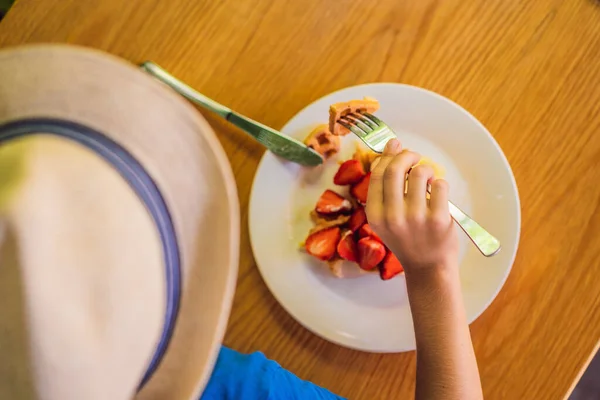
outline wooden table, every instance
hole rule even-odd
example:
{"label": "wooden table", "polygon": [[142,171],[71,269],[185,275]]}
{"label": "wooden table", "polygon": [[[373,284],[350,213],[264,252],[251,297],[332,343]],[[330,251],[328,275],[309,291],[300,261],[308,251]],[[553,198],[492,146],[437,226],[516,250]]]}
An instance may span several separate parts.
{"label": "wooden table", "polygon": [[[600,2],[589,0],[492,1],[488,0],[381,0],[377,3],[354,0],[231,0],[209,1],[168,0],[19,0],[0,25],[0,47],[35,42],[68,42],[99,48],[136,62],[150,58],[212,98],[271,126],[280,127],[305,105],[327,93],[346,86],[375,81],[403,82],[434,90],[462,104],[489,128],[509,159],[519,186],[523,214],[521,244],[512,273],[495,302],[471,327],[486,399],[559,399],[567,395],[600,343]],[[255,265],[248,238],[247,209],[252,178],[263,149],[241,133],[207,114],[230,158],[237,181],[242,212],[241,261],[237,292],[225,344],[242,351],[261,350],[295,373],[352,399],[412,398],[415,376],[415,353],[391,355],[367,354],[338,347],[318,338],[295,322],[276,302],[264,284]]]}

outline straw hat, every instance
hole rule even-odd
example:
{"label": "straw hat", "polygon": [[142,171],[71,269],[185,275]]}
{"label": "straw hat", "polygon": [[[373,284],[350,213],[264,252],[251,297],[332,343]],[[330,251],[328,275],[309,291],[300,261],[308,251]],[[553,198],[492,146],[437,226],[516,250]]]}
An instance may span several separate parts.
{"label": "straw hat", "polygon": [[177,400],[197,399],[209,377],[224,334],[234,293],[239,253],[239,213],[235,183],[226,157],[210,126],[188,103],[131,64],[104,53],[71,46],[42,45],[0,50],[0,399],[162,399]]}

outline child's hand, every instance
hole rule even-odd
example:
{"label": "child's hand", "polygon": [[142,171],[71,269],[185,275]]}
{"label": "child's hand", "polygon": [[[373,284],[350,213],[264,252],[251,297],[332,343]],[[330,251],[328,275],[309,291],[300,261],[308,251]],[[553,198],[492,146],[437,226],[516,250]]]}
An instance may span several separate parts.
{"label": "child's hand", "polygon": [[[400,143],[396,140],[390,140],[381,156],[373,165],[366,207],[368,223],[398,258],[408,274],[433,268],[456,268],[458,259],[458,237],[448,209],[448,183],[442,179],[434,180],[434,171],[430,166],[420,165],[412,169],[408,177],[408,187],[405,194],[405,184],[408,172],[420,159],[419,155],[410,151],[402,151]],[[427,199],[427,184],[431,185],[431,199]]]}

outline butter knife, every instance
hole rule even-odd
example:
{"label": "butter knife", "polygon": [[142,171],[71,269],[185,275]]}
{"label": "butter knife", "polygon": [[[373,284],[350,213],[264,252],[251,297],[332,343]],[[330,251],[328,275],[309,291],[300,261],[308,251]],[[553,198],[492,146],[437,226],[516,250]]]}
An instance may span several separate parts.
{"label": "butter knife", "polygon": [[169,86],[184,97],[210,111],[215,113],[247,133],[263,145],[274,154],[295,163],[307,166],[315,166],[323,163],[323,159],[321,155],[311,148],[299,141],[283,134],[276,130],[235,112],[230,109],[203,95],[170,74],[154,62],[147,61],[141,64],[141,68],[151,75]]}

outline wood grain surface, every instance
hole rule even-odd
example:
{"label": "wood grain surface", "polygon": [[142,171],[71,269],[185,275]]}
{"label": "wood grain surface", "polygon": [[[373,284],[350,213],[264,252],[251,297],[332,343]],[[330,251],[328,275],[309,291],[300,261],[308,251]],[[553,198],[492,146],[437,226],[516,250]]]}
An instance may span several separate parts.
{"label": "wood grain surface", "polygon": [[[511,163],[520,192],[523,215],[520,248],[511,275],[496,300],[471,327],[486,399],[558,399],[566,397],[600,340],[600,3],[590,0],[384,0],[367,2],[354,0],[241,0],[199,1],[177,0],[19,0],[0,25],[0,47],[37,42],[69,42],[102,49],[135,62],[151,59],[208,96],[268,125],[279,127],[304,106],[323,95],[346,86],[375,81],[404,82],[439,92],[464,106],[488,127]],[[247,209],[252,178],[264,149],[235,129],[204,112],[220,137],[236,176],[242,214],[241,260],[238,286],[225,344],[242,351],[260,350],[296,374],[351,399],[413,398],[415,374],[415,352],[393,355],[367,354],[342,348],[318,338],[295,322],[274,300],[258,273],[250,248],[247,225]]]}

